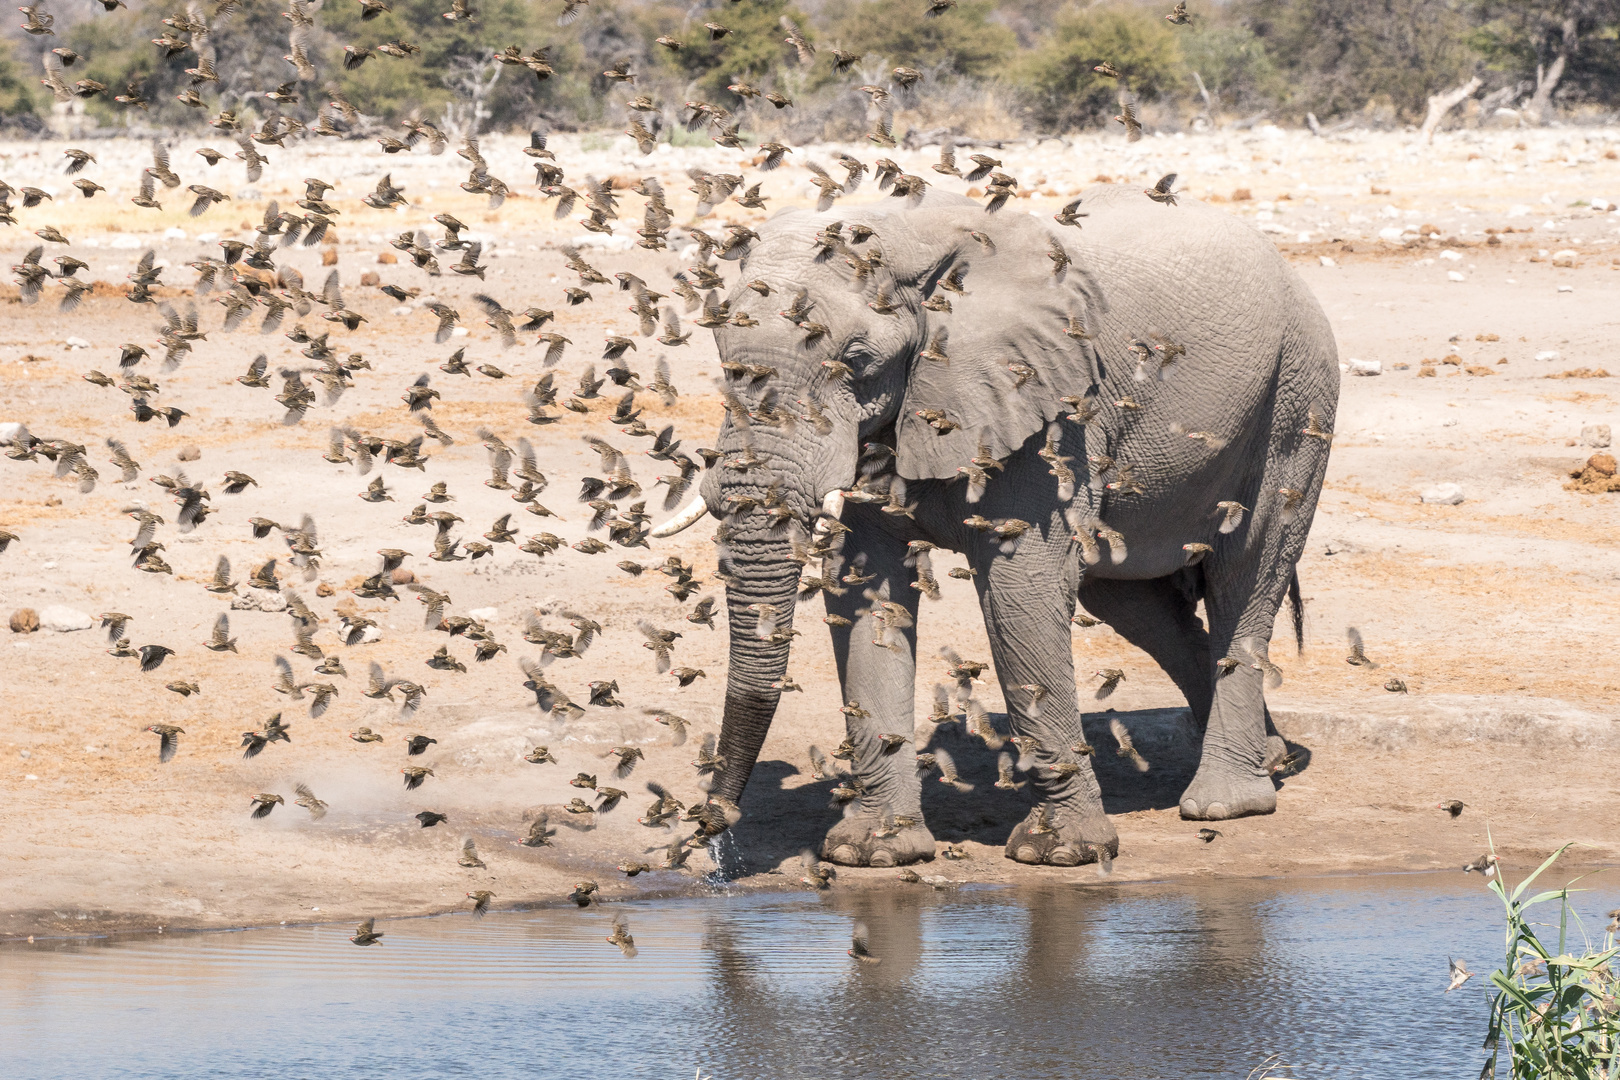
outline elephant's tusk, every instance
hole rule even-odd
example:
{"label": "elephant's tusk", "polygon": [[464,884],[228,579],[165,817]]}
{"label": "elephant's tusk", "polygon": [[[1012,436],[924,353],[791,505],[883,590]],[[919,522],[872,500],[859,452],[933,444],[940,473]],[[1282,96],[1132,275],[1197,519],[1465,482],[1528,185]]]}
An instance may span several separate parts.
{"label": "elephant's tusk", "polygon": [[708,513],[708,508],[702,495],[698,494],[677,512],[675,516],[651,531],[650,536],[657,538],[662,538],[672,536],[694,525]]}
{"label": "elephant's tusk", "polygon": [[824,538],[828,531],[828,520],[841,518],[845,503],[844,491],[835,488],[825,496],[822,505],[823,517],[818,520],[813,530],[812,537],[813,542],[819,541]]}

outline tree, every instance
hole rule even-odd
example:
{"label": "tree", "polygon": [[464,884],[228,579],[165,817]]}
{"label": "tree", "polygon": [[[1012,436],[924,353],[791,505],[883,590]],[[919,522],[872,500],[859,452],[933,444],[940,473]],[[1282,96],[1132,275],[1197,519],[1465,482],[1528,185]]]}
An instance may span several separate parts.
{"label": "tree", "polygon": [[1288,85],[1282,100],[1299,113],[1309,110],[1323,116],[1352,112],[1375,98],[1388,98],[1400,113],[1415,118],[1423,115],[1429,97],[1436,89],[1463,83],[1476,65],[1479,57],[1466,43],[1469,21],[1464,0],[1238,0],[1234,11],[1265,45]]}
{"label": "tree", "polygon": [[1484,59],[1486,67],[1505,84],[1504,96],[1516,96],[1511,88],[1522,81],[1533,93],[1524,111],[1539,123],[1549,116],[1555,92],[1562,99],[1612,102],[1620,89],[1620,0],[1480,0],[1475,9],[1477,24],[1468,41]]}

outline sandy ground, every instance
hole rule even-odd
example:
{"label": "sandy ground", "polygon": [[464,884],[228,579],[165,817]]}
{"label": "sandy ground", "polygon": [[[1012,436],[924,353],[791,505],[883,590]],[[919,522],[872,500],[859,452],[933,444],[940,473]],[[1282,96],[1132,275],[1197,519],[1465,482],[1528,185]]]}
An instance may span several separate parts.
{"label": "sandy ground", "polygon": [[[98,140],[88,174],[110,190],[86,203],[60,174],[62,143],[0,144],[0,177],[54,193],[4,237],[13,262],[32,245],[29,230],[55,224],[107,288],[67,317],[0,287],[0,420],[87,445],[102,480],[89,495],[42,463],[0,462],[0,526],[20,536],[0,557],[0,612],[54,605],[131,614],[130,639],[176,650],[155,673],[109,655],[100,631],[6,635],[0,732],[0,936],[358,918],[449,910],[483,887],[503,906],[555,902],[583,877],[616,898],[707,889],[713,858],[628,879],[613,868],[674,835],[636,825],[650,778],[694,798],[693,746],[719,723],[727,633],[686,624],[661,575],[626,576],[614,563],[679,555],[713,571],[707,527],[632,553],[525,555],[508,546],[475,563],[430,563],[431,531],[399,520],[433,481],[447,481],[467,539],[510,510],[525,535],[548,529],[571,543],[587,535],[574,485],[598,463],[580,436],[643,448],[610,424],[611,397],[546,428],[526,425],[522,393],[540,372],[540,349],[501,350],[469,299],[478,283],[377,262],[390,236],[449,210],[486,244],[487,290],[511,308],[552,307],[571,345],[558,382],[569,387],[606,331],[630,331],[623,295],[597,286],[594,301],[565,311],[559,241],[589,238],[534,194],[517,140],[485,140],[493,171],[520,193],[495,212],[462,191],[454,155],[385,158],[364,142],[276,150],[265,180],[249,189],[234,162],[210,172],[182,141],[173,155],[184,181],[218,186],[235,200],[192,221],[171,192],[163,212],[131,207],[144,144]],[[1607,755],[1620,747],[1620,496],[1570,493],[1563,483],[1590,453],[1583,427],[1619,424],[1620,215],[1591,208],[1620,198],[1620,132],[1570,129],[1444,134],[1429,148],[1404,135],[1328,138],[1266,129],[1138,143],[1096,137],[996,152],[1035,194],[1016,209],[1047,215],[1097,177],[1137,184],[1177,170],[1189,197],[1220,201],[1278,241],[1332,318],[1343,358],[1381,362],[1379,377],[1346,377],[1327,487],[1301,570],[1311,640],[1302,658],[1277,643],[1288,679],[1269,699],[1280,728],[1301,753],[1273,816],[1225,823],[1208,846],[1174,808],[1195,761],[1176,691],[1148,660],[1103,627],[1075,632],[1078,668],[1123,667],[1129,678],[1111,701],[1154,767],[1142,776],[1100,755],[1106,800],[1122,839],[1115,880],[1459,867],[1493,839],[1506,860],[1523,864],[1570,840],[1587,864],[1620,857],[1620,792]],[[371,321],[332,340],[372,363],[338,404],[285,428],[272,395],[234,382],[261,349],[276,367],[305,362],[283,335],[218,334],[219,309],[198,296],[208,337],[172,375],[141,366],[189,416],[174,430],[133,421],[124,394],[80,379],[92,367],[113,374],[121,342],[153,343],[158,316],[118,297],[138,255],[154,247],[171,286],[190,286],[185,263],[248,231],[270,197],[289,205],[305,175],[336,181],[337,245],[283,253],[317,288],[323,251],[335,251],[349,303]],[[784,703],[749,790],[744,821],[716,852],[734,888],[797,888],[797,855],[834,821],[825,783],[810,781],[806,745],[834,746],[843,730],[830,649],[808,604],[791,671],[806,691]],[[350,670],[330,711],[316,721],[272,689],[272,658],[295,643],[285,614],[231,611],[239,655],[201,648],[224,599],[202,589],[222,553],[239,576],[285,548],[278,534],[255,541],[245,521],[256,514],[293,525],[306,512],[319,523],[324,599],[282,561],[282,576],[324,619],[317,642]],[[978,790],[963,797],[930,783],[925,807],[938,840],[964,843],[970,858],[923,865],[924,874],[987,882],[1096,881],[1097,869],[1021,868],[999,852],[1026,796],[993,790],[993,758],[963,742],[956,756]],[[506,654],[476,665],[466,642],[424,630],[419,603],[357,602],[383,631],[377,644],[341,647],[331,627],[383,546],[415,552],[409,565],[460,613],[486,608]],[[537,712],[517,664],[525,615],[573,605],[606,628],[584,659],[558,662],[551,677],[580,701],[590,679],[617,678],[625,706],[560,724]],[[684,168],[747,171],[777,207],[808,199],[802,167],[760,175],[738,152],[665,148],[643,159],[622,138],[555,139],[568,175],[661,176],[681,222],[692,210]],[[433,414],[456,439],[421,472],[385,467],[392,504],[358,500],[369,478],[320,459],[333,422],[405,440],[419,431],[399,396],[422,370],[444,394]],[[651,424],[673,419],[690,447],[709,443],[719,421],[714,347],[701,330],[684,349],[641,340],[630,366],[644,373],[666,352],[682,395],[673,409],[642,395]],[[552,485],[540,500],[568,519],[532,519],[485,479],[478,425],[534,440]],[[939,676],[938,646],[988,655],[971,589],[941,574],[945,598],[924,608],[918,701]],[[516,847],[534,811],[568,802],[579,770],[632,792],[589,833],[563,827],[549,849]],[[642,200],[626,194],[619,237],[586,253],[603,271],[632,270],[657,288],[690,259],[626,247]],[[172,505],[147,477],[172,472],[185,445],[202,451],[185,469],[210,487],[217,514],[188,536],[175,531]],[[119,510],[140,501],[160,511],[172,577],[131,570],[124,545],[136,528]],[[634,625],[642,617],[685,630],[675,657],[709,675],[683,691],[655,672]],[[360,693],[371,660],[429,691],[414,719]],[[281,709],[294,739],[243,761],[239,736]],[[423,302],[436,295],[459,309],[471,333],[438,347]],[[439,740],[418,760],[435,771],[419,791],[403,790],[404,737],[419,732]],[[357,201],[385,170],[407,190],[409,210],[377,213]],[[512,378],[450,377],[435,369],[456,346]],[[643,746],[647,759],[621,783],[599,756],[618,743]],[[122,486],[102,447],[108,435],[124,440],[144,472]],[[694,737],[680,748],[642,710],[656,705],[690,718]],[[424,294],[403,308],[359,281],[366,270]],[[1359,626],[1379,670],[1345,665],[1345,627]],[[176,760],[160,766],[150,723],[186,729]],[[837,887],[894,887],[894,871],[841,870]],[[332,806],[318,823],[290,802],[301,781]],[[1443,481],[1463,487],[1461,505],[1423,505],[1418,493]],[[446,641],[468,672],[439,672],[423,663]],[[260,790],[288,799],[263,821],[247,814]],[[657,503],[658,463],[636,456],[634,471]],[[219,490],[227,468],[259,480],[239,497]],[[486,869],[458,866],[462,837],[474,837]],[[932,179],[929,150],[891,156]],[[765,216],[731,203],[713,219],[756,223]],[[550,745],[559,765],[524,763],[534,744]],[[346,737],[364,723],[387,738],[367,746]],[[1434,807],[1444,797],[1469,804],[1456,822]],[[411,816],[429,808],[450,816],[426,831]],[[202,684],[188,700],[164,688],[181,678]],[[313,681],[309,659],[291,657],[300,680]],[[1093,742],[1112,746],[1099,713]],[[1612,377],[1556,377],[1606,367]]]}

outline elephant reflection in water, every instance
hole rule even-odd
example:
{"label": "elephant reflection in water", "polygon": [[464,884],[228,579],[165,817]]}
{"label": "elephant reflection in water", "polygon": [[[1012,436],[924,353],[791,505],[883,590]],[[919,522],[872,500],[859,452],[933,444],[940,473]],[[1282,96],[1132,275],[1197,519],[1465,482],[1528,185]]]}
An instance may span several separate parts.
{"label": "elephant reflection in water", "polygon": [[[1327,463],[1339,378],[1333,334],[1315,301],[1270,243],[1232,217],[1190,201],[1171,208],[1112,185],[1087,191],[1080,231],[930,193],[917,207],[777,213],[746,246],[728,310],[750,315],[715,329],[728,389],[717,465],[707,473],[697,500],[654,533],[661,536],[716,514],[732,635],[715,794],[739,804],[781,696],[805,560],[824,557],[821,575],[861,799],[823,840],[823,857],[848,865],[894,866],[933,858],[936,844],[922,813],[914,749],[918,553],[937,547],[966,555],[1013,730],[1023,739],[1037,806],[1006,840],[1008,858],[1070,867],[1119,848],[1081,734],[1070,627],[1077,601],[1155,659],[1181,689],[1203,734],[1200,765],[1178,801],[1183,818],[1207,820],[1273,812],[1277,799],[1266,767],[1282,747],[1267,731],[1263,684],[1276,673],[1266,651],[1280,603],[1294,579]],[[879,829],[885,811],[908,821],[900,830]]]}

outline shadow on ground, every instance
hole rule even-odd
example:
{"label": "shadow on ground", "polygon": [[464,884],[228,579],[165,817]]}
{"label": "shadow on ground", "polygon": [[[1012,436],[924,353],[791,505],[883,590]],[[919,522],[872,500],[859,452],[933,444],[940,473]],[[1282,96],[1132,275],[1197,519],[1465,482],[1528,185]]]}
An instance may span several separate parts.
{"label": "shadow on ground", "polygon": [[[1200,761],[1201,736],[1185,707],[1084,713],[1083,728],[1108,815],[1176,808]],[[946,751],[957,766],[959,778],[975,787],[961,794],[932,774],[923,781],[922,802],[926,822],[938,842],[970,841],[998,847],[1035,804],[1027,782],[1017,790],[997,789],[998,755],[957,723],[938,726],[916,752]],[[732,832],[742,856],[741,873],[757,873],[778,865],[808,847],[817,851],[826,832],[842,815],[831,804],[832,779],[788,788],[784,781],[803,772],[798,766],[778,759],[758,762],[746,794],[746,813]],[[1110,721],[1121,722],[1148,769],[1140,772],[1129,757],[1121,755]],[[1285,774],[1299,773],[1309,766],[1310,750],[1293,742],[1286,745],[1293,760]],[[1005,714],[992,713],[991,722],[1003,736],[1011,731]],[[1027,775],[1016,773],[1017,781],[1027,781]]]}

